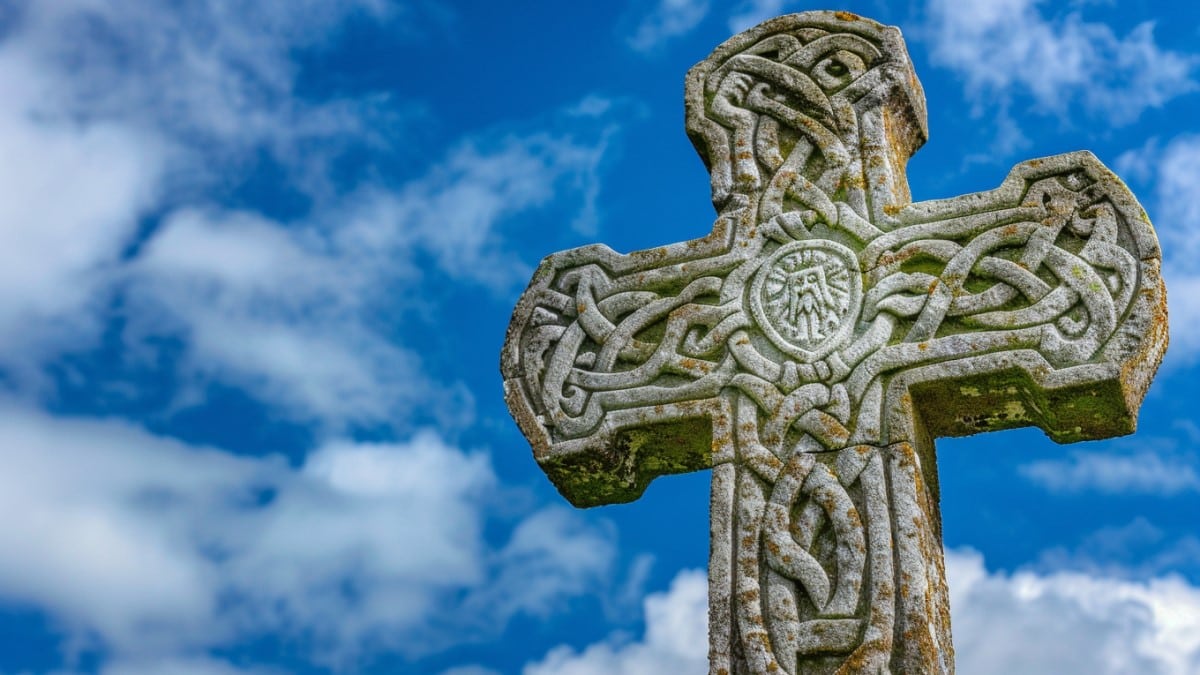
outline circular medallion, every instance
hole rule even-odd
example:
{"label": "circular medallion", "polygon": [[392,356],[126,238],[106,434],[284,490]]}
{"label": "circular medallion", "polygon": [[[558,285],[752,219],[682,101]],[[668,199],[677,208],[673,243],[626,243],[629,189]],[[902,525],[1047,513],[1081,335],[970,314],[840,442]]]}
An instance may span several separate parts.
{"label": "circular medallion", "polygon": [[844,342],[852,333],[861,302],[861,279],[856,256],[850,249],[834,242],[823,240],[803,240],[786,244],[775,251],[759,268],[751,286],[749,303],[754,316],[766,336],[782,351],[803,361],[808,362],[823,358]]}

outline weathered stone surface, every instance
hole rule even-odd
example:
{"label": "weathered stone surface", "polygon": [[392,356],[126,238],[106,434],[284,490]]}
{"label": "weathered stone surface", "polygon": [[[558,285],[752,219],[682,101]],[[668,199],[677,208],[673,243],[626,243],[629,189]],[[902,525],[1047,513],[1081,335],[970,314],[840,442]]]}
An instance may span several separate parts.
{"label": "weathered stone surface", "polygon": [[947,673],[953,670],[933,439],[1034,424],[1060,443],[1132,433],[1138,408],[1166,346],[1166,307],[1158,244],[1146,215],[1125,186],[1089,152],[1025,161],[994,191],[911,204],[904,163],[926,139],[925,100],[898,30],[842,12],[812,12],[775,18],[730,39],[687,74],[687,130],[709,169],[717,222],[705,238],[622,255],[598,244],[546,257],[516,308],[501,359],[508,404],[542,467],[569,501],[581,507],[636,499],[654,476],[711,467],[710,658],[712,673]]}

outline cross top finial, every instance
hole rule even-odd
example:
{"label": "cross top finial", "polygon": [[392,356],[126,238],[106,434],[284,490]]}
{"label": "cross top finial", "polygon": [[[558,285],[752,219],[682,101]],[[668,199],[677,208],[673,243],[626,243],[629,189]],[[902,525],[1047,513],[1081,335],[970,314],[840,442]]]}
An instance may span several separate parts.
{"label": "cross top finial", "polygon": [[[908,190],[904,175],[904,162],[928,139],[924,93],[912,67],[899,30],[849,13],[820,11],[780,16],[729,39],[688,72],[685,87],[686,122],[689,135],[712,175],[713,202],[720,209],[733,194],[747,194],[770,188],[768,172],[782,167],[798,142],[812,144],[827,164],[821,172],[828,193],[865,189],[863,172],[866,156],[888,165],[886,186],[894,199],[908,200]],[[861,147],[855,108],[882,110],[891,141],[886,147]],[[859,194],[850,203],[866,206]]]}

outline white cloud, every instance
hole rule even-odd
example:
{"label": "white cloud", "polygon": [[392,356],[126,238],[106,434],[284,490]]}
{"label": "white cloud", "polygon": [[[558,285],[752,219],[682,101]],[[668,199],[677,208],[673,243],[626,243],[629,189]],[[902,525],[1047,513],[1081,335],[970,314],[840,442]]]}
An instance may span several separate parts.
{"label": "white cloud", "polygon": [[1169,263],[1164,266],[1164,278],[1167,288],[1169,302],[1168,309],[1168,316],[1170,328],[1170,347],[1164,360],[1164,364],[1185,366],[1194,364],[1200,354],[1200,270],[1192,269],[1188,263]]}
{"label": "white cloud", "polygon": [[[1097,675],[1188,675],[1200,670],[1200,631],[1195,630],[1200,611],[1200,589],[1176,576],[1165,576],[1139,581],[1073,572],[987,572],[981,555],[970,550],[947,551],[946,563],[951,592],[951,605],[957,670],[974,675],[1087,673]],[[668,592],[650,595],[646,601],[646,634],[636,641],[621,633],[579,650],[563,645],[524,667],[523,675],[589,675],[607,673],[700,675],[707,672],[706,579],[700,571],[684,571],[676,578]]]}
{"label": "white cloud", "polygon": [[1197,88],[1192,76],[1199,60],[1194,56],[1162,49],[1153,38],[1153,23],[1141,23],[1120,37],[1106,24],[1085,21],[1077,11],[1062,18],[1046,18],[1037,0],[931,0],[926,31],[932,43],[931,60],[955,71],[962,77],[978,111],[1008,108],[1015,94],[1029,95],[1043,111],[1065,115],[1070,105],[1081,104],[1087,110],[1117,124],[1132,122],[1146,109],[1159,107],[1174,97]]}
{"label": "white cloud", "polygon": [[1157,158],[1156,208],[1154,216],[1164,253],[1164,276],[1168,291],[1171,340],[1168,362],[1193,364],[1200,353],[1200,205],[1195,197],[1200,180],[1200,136],[1190,135],[1174,138]]}
{"label": "white cloud", "polygon": [[622,634],[617,634],[602,642],[591,645],[580,651],[565,645],[554,648],[539,661],[526,665],[522,675],[606,675],[612,673],[627,675],[656,675],[667,673],[699,675],[708,671],[707,646],[707,577],[701,570],[682,571],[672,582],[667,592],[648,595],[644,603],[646,630],[641,640],[632,641]]}
{"label": "white cloud", "polygon": [[[348,668],[360,654],[378,649],[412,654],[495,633],[515,614],[537,614],[605,583],[615,548],[610,532],[595,530],[573,514],[540,511],[517,522],[505,547],[493,548],[484,540],[485,513],[497,482],[486,454],[462,452],[427,430],[402,443],[327,442],[293,469],[280,457],[240,457],[159,438],[124,423],[58,418],[5,405],[0,411],[0,510],[21,516],[0,522],[0,598],[46,611],[79,644],[102,648],[132,672],[155,670],[146,664],[173,663],[180,672],[224,667],[202,660],[208,650],[268,633],[305,637],[315,661]],[[531,574],[544,579],[532,601],[471,605],[463,597],[489,593],[517,599]]]}
{"label": "white cloud", "polygon": [[773,17],[782,13],[786,0],[751,0],[741,3],[730,17],[728,23],[731,33],[738,33],[752,27],[765,20]]}
{"label": "white cloud", "polygon": [[1200,670],[1200,633],[1195,629],[1200,610],[1200,589],[1178,577],[1168,576],[1142,581],[1129,581],[1074,572],[993,574],[985,570],[982,557],[972,550],[948,551],[947,558],[957,670],[980,675],[1019,673],[1034,675],[1068,673],[1093,673],[1097,675],[1186,675]]}
{"label": "white cloud", "polygon": [[709,7],[707,0],[659,0],[659,3],[651,13],[645,16],[627,42],[635,50],[644,52],[653,50],[669,39],[685,34],[693,29],[707,15]]}
{"label": "white cloud", "polygon": [[1151,137],[1141,147],[1127,150],[1119,155],[1113,164],[1115,170],[1125,181],[1133,181],[1144,182],[1152,180],[1157,170],[1156,164],[1161,153],[1161,145],[1158,137]]}
{"label": "white cloud", "polygon": [[[239,7],[215,0],[169,8],[69,0],[22,6],[0,44],[0,149],[7,161],[0,171],[0,282],[1,371],[23,368],[33,380],[44,364],[69,351],[87,351],[118,306],[130,357],[160,368],[162,338],[177,339],[185,382],[195,393],[214,381],[234,386],[334,436],[353,423],[402,426],[417,405],[470,412],[469,394],[431,381],[396,326],[435,275],[506,290],[528,271],[503,241],[510,220],[564,199],[582,203],[577,229],[595,227],[596,174],[609,128],[582,140],[562,134],[479,134],[458,144],[397,188],[357,179],[334,185],[329,162],[348,147],[387,147],[397,102],[378,98],[307,101],[297,94],[297,53],[321,46],[349,16],[396,17],[390,3],[323,0]],[[485,455],[460,451],[429,431],[392,444],[327,442],[293,468],[280,458],[240,457],[153,436],[127,423],[64,419],[0,404],[0,508],[23,516],[0,523],[0,598],[43,611],[67,634],[71,652],[98,650],[111,673],[242,673],[208,653],[267,633],[305,641],[314,659],[342,668],[376,647],[408,655],[494,634],[516,614],[541,616],[606,582],[615,556],[612,533],[565,511],[542,511],[490,526],[507,541],[490,545],[482,535],[496,479]],[[292,218],[215,206],[266,155],[312,207]],[[590,100],[593,127],[607,123],[599,98]],[[532,596],[515,590],[532,570],[539,582]]]}
{"label": "white cloud", "polygon": [[1053,492],[1077,492],[1093,490],[1111,494],[1130,493],[1172,495],[1188,491],[1200,491],[1200,476],[1189,462],[1182,459],[1168,458],[1153,452],[1142,452],[1132,455],[1116,455],[1106,452],[1075,451],[1066,460],[1044,460],[1022,465],[1018,471],[1028,479]]}

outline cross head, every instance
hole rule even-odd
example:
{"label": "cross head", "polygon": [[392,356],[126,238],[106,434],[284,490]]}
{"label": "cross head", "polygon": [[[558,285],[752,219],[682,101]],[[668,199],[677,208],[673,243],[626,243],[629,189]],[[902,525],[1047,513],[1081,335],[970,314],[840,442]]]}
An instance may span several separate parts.
{"label": "cross head", "polygon": [[925,99],[898,29],[842,12],[809,12],[775,18],[727,40],[686,75],[686,130],[710,171],[716,222],[706,237],[622,255],[600,244],[553,254],[544,260],[516,307],[501,358],[506,400],[542,468],[566,498],[578,507],[632,501],[655,476],[711,468],[710,672],[714,674],[953,673],[934,438],[1033,425],[1061,443],[1132,433],[1142,399],[1166,347],[1166,304],[1157,239],[1145,213],[1123,183],[1087,151],[1022,162],[996,190],[912,204],[905,163],[927,138]]}

